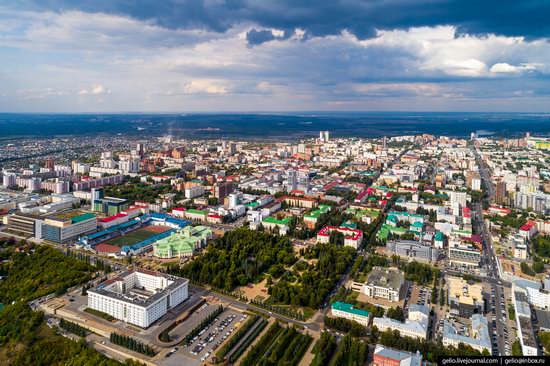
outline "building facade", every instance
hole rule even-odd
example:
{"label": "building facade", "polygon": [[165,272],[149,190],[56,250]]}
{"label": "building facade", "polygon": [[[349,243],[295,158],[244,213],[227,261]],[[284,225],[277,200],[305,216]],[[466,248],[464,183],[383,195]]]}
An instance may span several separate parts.
{"label": "building facade", "polygon": [[155,272],[137,269],[123,273],[118,277],[104,282],[92,289],[88,290],[88,307],[108,314],[119,320],[146,328],[163,316],[168,310],[173,308],[188,298],[188,280]]}

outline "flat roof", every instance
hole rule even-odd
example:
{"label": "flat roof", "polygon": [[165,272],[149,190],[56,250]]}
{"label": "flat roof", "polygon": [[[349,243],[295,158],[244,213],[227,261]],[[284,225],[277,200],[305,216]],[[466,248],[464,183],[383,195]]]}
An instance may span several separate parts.
{"label": "flat roof", "polygon": [[550,312],[548,311],[535,309],[536,318],[537,318],[540,329],[546,331],[550,331]]}
{"label": "flat roof", "polygon": [[[189,282],[189,280],[187,279],[158,272],[151,271],[139,268],[135,269],[131,269],[123,273],[117,277],[103,282],[88,291],[132,304],[140,306],[147,307],[174,289],[181,285]],[[144,300],[140,300],[131,298],[126,294],[107,290],[105,287],[115,282],[124,280],[124,278],[135,273],[135,272],[153,276],[157,276],[166,278],[172,282],[162,290],[153,294]]]}
{"label": "flat roof", "polygon": [[377,267],[373,267],[373,268],[367,278],[366,284],[371,285],[398,290],[404,282],[404,276],[402,272],[397,269]]}
{"label": "flat roof", "polygon": [[275,224],[280,225],[288,225],[290,222],[291,218],[289,217],[284,218],[280,220],[279,220],[271,216],[264,219],[263,222]]}
{"label": "flat roof", "polygon": [[368,311],[356,308],[351,304],[337,301],[332,304],[332,309],[339,310],[345,312],[350,313],[361,316],[368,317],[369,317],[370,313]]}
{"label": "flat roof", "polygon": [[482,288],[482,284],[475,284],[471,285],[461,278],[449,276],[447,281],[449,290],[449,298],[453,297],[457,299],[461,304],[474,305],[474,302],[478,302],[483,301]]}

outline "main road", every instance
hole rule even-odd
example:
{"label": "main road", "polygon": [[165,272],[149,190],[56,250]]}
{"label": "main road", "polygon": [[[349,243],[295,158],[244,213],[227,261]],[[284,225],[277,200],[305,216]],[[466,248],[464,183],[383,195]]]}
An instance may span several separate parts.
{"label": "main road", "polygon": [[[504,288],[510,288],[510,283],[501,279],[496,256],[493,245],[492,238],[485,224],[483,217],[483,208],[481,202],[476,202],[473,207],[474,209],[474,224],[478,232],[482,237],[483,241],[482,264],[487,270],[487,276],[482,279],[491,285],[492,291],[490,300],[488,303],[488,313],[492,314],[489,320],[491,337],[494,345],[495,336],[498,346],[498,354],[505,355],[511,354],[510,352],[511,348],[510,335],[508,327],[508,306],[504,292]],[[488,195],[489,203],[494,199],[494,187],[491,178],[491,174],[490,170],[482,160],[477,150],[472,147],[478,167],[483,186]]]}

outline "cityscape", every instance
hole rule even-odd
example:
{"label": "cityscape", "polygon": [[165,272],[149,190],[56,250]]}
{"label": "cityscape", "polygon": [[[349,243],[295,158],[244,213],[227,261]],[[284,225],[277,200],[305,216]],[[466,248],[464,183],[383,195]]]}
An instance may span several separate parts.
{"label": "cityscape", "polygon": [[550,57],[550,1],[392,0],[108,0],[14,0],[0,2],[0,366],[465,366],[476,364],[505,366],[550,365]]}
{"label": "cityscape", "polygon": [[[334,137],[331,131],[319,131],[318,137],[295,141],[190,140],[169,136],[147,139],[119,136],[111,140],[69,138],[23,139],[3,144],[0,197],[2,258],[1,298],[6,319],[37,316],[57,335],[75,342],[84,339],[86,347],[119,362],[171,365],[233,364],[256,365],[274,358],[294,365],[345,364],[343,360],[380,365],[391,360],[419,364],[436,362],[439,356],[537,356],[550,351],[550,278],[548,274],[550,251],[550,138],[525,134],[516,138],[490,138],[471,133],[469,139],[424,134],[367,139]],[[1,325],[18,329],[19,336],[7,334],[8,342],[29,336],[45,326],[29,323]]]}

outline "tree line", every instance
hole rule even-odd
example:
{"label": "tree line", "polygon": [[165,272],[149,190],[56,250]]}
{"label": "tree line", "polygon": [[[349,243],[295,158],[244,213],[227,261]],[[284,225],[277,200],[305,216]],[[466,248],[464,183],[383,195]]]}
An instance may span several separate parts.
{"label": "tree line", "polygon": [[133,351],[152,357],[157,353],[153,348],[129,336],[121,335],[115,332],[110,334],[110,341],[115,344],[119,345]]}
{"label": "tree line", "polygon": [[366,327],[365,327],[357,322],[349,319],[338,317],[334,317],[324,316],[324,323],[325,327],[344,333],[348,333],[355,337],[363,337],[367,334]]}
{"label": "tree line", "polygon": [[86,329],[83,327],[73,322],[67,321],[66,320],[62,318],[59,323],[59,327],[78,336],[83,337],[87,336],[86,335]]}
{"label": "tree line", "polygon": [[218,315],[222,313],[224,309],[222,305],[219,305],[216,309],[205,318],[194,328],[189,332],[183,340],[183,344],[188,344],[198,333],[215,319]]}

